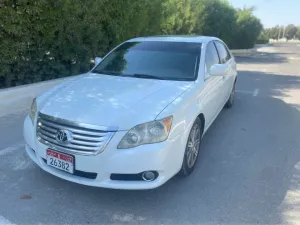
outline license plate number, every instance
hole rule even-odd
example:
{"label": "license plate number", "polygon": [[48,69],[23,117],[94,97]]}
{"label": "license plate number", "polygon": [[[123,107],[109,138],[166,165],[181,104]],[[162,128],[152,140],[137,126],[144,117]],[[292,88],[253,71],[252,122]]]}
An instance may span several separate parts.
{"label": "license plate number", "polygon": [[70,173],[74,174],[74,156],[66,154],[49,149],[48,149],[46,153],[47,153],[47,165],[64,171]]}

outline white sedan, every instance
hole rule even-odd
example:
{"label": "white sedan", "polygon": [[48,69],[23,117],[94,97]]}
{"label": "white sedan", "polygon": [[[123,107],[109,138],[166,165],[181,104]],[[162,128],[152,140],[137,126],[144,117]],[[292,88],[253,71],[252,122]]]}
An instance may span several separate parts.
{"label": "white sedan", "polygon": [[224,42],[214,37],[159,36],[155,37],[136,38],[125,42],[115,48],[102,59],[96,58],[96,66],[88,73],[77,76],[66,82],[49,90],[34,100],[29,114],[24,121],[24,135],[26,142],[26,152],[37,165],[47,172],[66,180],[91,186],[120,189],[152,189],[160,186],[178,173],[184,176],[191,174],[195,167],[200,149],[201,139],[224,106],[232,107],[237,76],[236,62]]}

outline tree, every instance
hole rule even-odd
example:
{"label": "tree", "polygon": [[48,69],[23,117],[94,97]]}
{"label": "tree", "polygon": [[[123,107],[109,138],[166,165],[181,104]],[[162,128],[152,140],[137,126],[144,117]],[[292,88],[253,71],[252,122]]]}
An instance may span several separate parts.
{"label": "tree", "polygon": [[266,36],[270,39],[275,39],[282,38],[283,36],[289,40],[295,38],[296,38],[300,39],[300,26],[298,26],[298,27],[292,24],[290,24],[285,27],[285,29],[282,25],[281,27],[277,25],[277,26],[270,28],[265,29],[264,32]]}
{"label": "tree", "polygon": [[296,26],[292,24],[290,24],[286,26],[285,31],[285,36],[288,40],[293,39],[294,39],[296,35],[298,30]]}
{"label": "tree", "polygon": [[238,9],[237,14],[238,15],[237,22],[237,30],[235,46],[238,48],[252,48],[263,29],[263,27],[259,19],[253,15],[253,12],[254,8],[249,7],[251,8]]}
{"label": "tree", "polygon": [[162,34],[190,34],[192,31],[194,27],[195,21],[192,13],[191,4],[191,0],[162,0],[161,3],[161,20],[160,29]]}
{"label": "tree", "polygon": [[300,26],[298,26],[297,28],[296,39],[297,37],[300,41]]}
{"label": "tree", "polygon": [[194,0],[193,4],[195,5],[196,9],[195,16],[196,14],[196,23],[194,31],[198,34],[218,37],[226,42],[230,47],[234,46],[234,42],[233,38],[236,32],[236,20],[237,18],[236,11],[227,1],[213,0]]}
{"label": "tree", "polygon": [[271,39],[278,39],[278,37],[281,38],[280,34],[281,35],[282,35],[283,29],[281,28],[277,25],[277,26],[270,28],[265,29],[265,33],[268,38]]}
{"label": "tree", "polygon": [[267,36],[263,30],[257,39],[256,44],[265,44],[269,42],[269,38]]}

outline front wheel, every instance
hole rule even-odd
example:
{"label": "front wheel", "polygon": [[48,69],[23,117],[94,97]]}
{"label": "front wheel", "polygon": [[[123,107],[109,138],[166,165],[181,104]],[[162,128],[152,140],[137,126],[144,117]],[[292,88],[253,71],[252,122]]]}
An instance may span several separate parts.
{"label": "front wheel", "polygon": [[200,147],[202,136],[201,119],[197,118],[193,125],[189,135],[188,140],[186,146],[183,162],[182,167],[179,173],[183,176],[186,176],[190,175],[193,171],[195,167]]}

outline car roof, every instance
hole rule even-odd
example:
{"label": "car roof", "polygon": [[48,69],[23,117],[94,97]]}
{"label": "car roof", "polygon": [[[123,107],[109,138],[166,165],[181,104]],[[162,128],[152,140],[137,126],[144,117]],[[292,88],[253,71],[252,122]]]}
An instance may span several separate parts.
{"label": "car roof", "polygon": [[157,41],[176,42],[185,42],[202,43],[206,43],[213,40],[219,40],[218,38],[206,36],[193,36],[175,35],[170,35],[172,36],[166,35],[167,36],[161,35],[163,36],[155,36],[143,37],[139,37],[128,40],[128,42],[136,42],[153,41]]}

